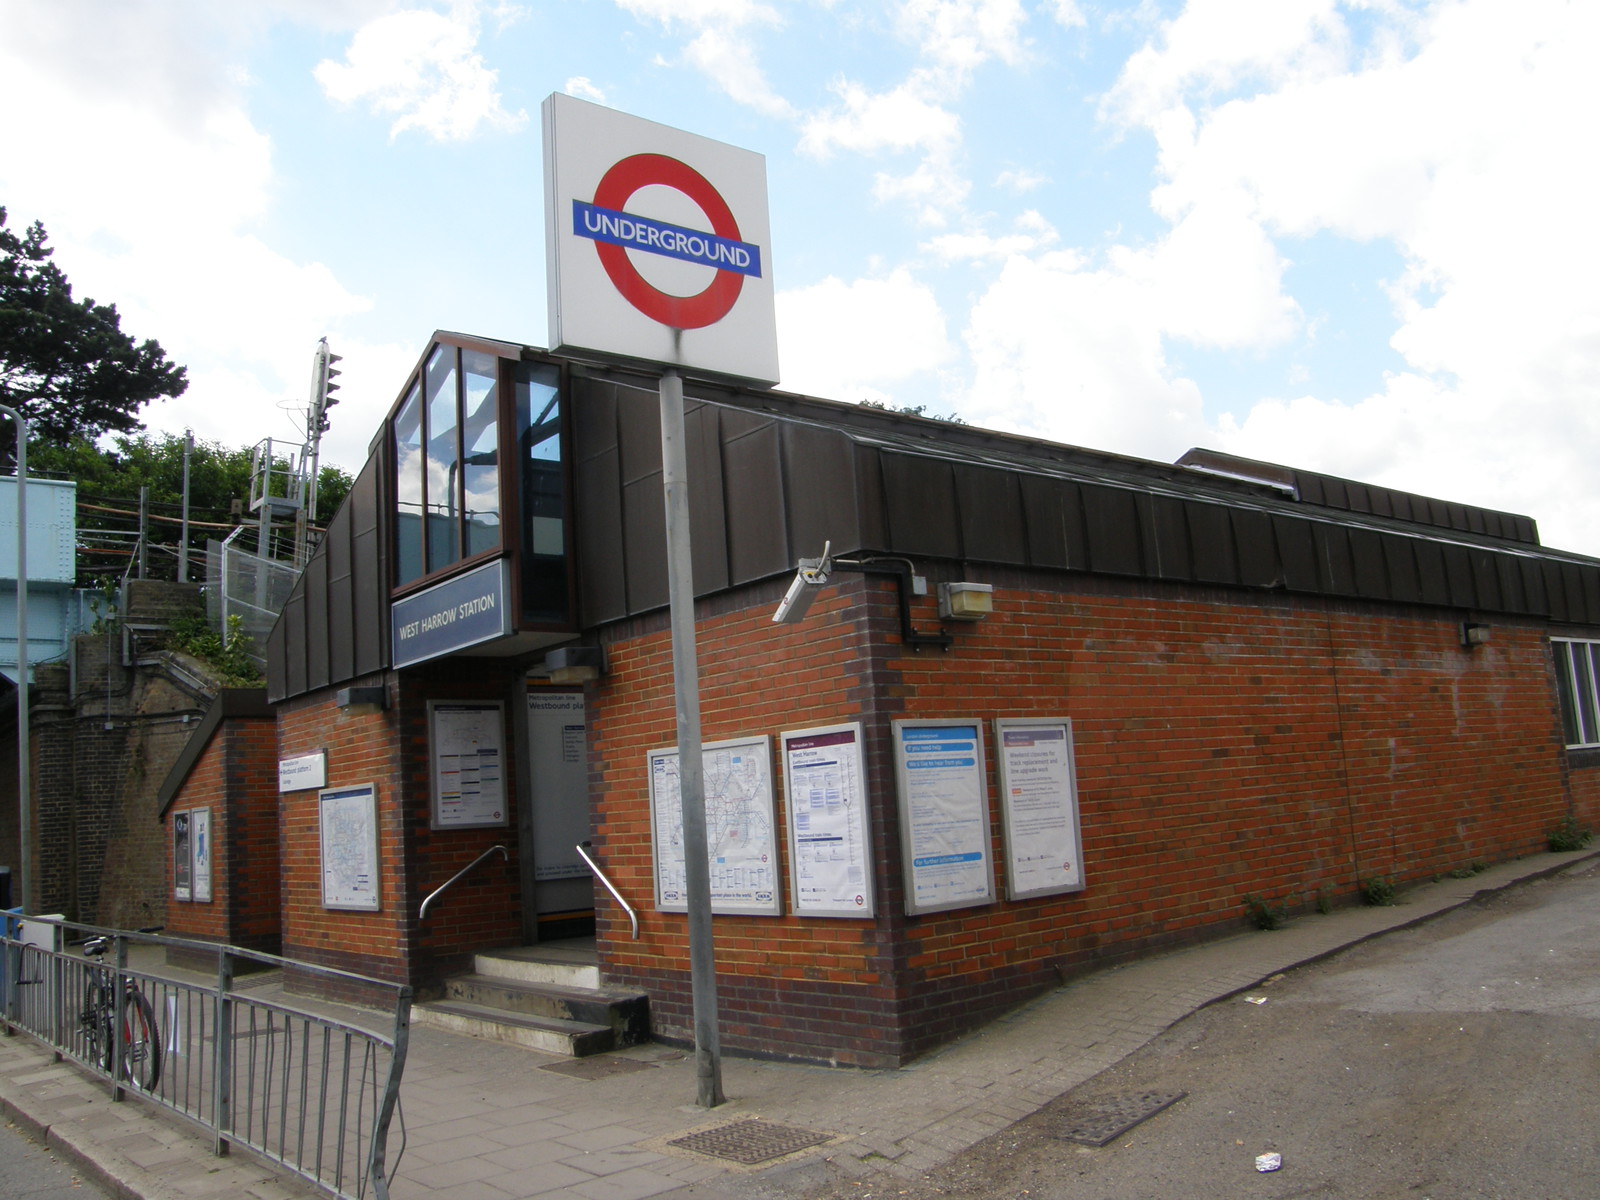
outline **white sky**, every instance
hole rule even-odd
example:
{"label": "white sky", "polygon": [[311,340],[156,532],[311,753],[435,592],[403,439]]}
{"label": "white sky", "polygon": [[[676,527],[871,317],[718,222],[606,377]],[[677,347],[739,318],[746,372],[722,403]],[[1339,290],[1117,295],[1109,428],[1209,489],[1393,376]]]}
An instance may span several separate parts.
{"label": "white sky", "polygon": [[0,198],[14,227],[42,220],[78,293],[119,304],[127,331],[156,339],[191,371],[190,393],[146,412],[148,424],[237,444],[294,434],[316,339],[327,334],[346,371],[325,456],[353,470],[429,333],[441,327],[539,345],[546,343],[539,103],[561,90],[758,151],[768,159],[783,388],[840,399],[922,403],[977,424],[1168,461],[1196,444],[1535,516],[1547,544],[1600,555],[1600,248],[1593,116],[1600,111],[1600,6],[1587,0],[1143,0],[912,0],[874,5],[843,0],[501,0],[0,0]]}

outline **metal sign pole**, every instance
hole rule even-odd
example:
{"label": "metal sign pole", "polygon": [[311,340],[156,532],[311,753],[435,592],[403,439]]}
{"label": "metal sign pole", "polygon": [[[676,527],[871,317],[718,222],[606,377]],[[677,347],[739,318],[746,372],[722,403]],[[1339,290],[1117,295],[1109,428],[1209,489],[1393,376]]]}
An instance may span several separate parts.
{"label": "metal sign pole", "polygon": [[680,798],[684,841],[692,996],[699,1106],[712,1108],[725,1102],[722,1086],[701,740],[701,729],[692,568],[683,390],[681,374],[669,367],[659,383],[670,612],[677,718]]}
{"label": "metal sign pole", "polygon": [[0,411],[15,421],[17,432],[17,605],[16,630],[18,649],[17,719],[18,723],[18,774],[20,889],[14,904],[25,914],[30,908],[32,879],[31,859],[30,744],[30,657],[28,641],[27,520],[26,512],[28,423],[17,409],[0,404]]}

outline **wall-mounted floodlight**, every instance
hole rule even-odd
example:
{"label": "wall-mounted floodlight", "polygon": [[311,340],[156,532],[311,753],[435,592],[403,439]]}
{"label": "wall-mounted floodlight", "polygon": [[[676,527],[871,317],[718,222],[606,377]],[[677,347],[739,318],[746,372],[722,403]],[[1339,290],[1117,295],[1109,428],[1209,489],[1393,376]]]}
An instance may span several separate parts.
{"label": "wall-mounted floodlight", "polygon": [[832,569],[832,564],[829,554],[831,542],[826,542],[821,558],[799,558],[796,576],[778,606],[772,618],[774,623],[785,624],[797,623],[804,618],[817,594],[827,582]]}
{"label": "wall-mounted floodlight", "polygon": [[552,683],[565,685],[586,683],[598,680],[605,670],[605,661],[603,648],[599,646],[569,646],[550,651],[544,656],[544,664]]}
{"label": "wall-mounted floodlight", "polygon": [[976,621],[983,619],[993,611],[992,599],[993,585],[967,582],[950,582],[939,584],[939,612],[941,619]]}
{"label": "wall-mounted floodlight", "polygon": [[1491,629],[1488,624],[1467,621],[1460,624],[1460,643],[1463,648],[1471,649],[1489,642]]}

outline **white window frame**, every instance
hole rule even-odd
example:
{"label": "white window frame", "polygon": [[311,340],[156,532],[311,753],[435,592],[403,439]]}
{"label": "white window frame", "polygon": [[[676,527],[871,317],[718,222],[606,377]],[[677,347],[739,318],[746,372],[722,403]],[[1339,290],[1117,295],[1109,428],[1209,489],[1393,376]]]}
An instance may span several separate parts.
{"label": "white window frame", "polygon": [[1565,743],[1568,749],[1600,748],[1600,640],[1552,637],[1551,644],[1554,658]]}

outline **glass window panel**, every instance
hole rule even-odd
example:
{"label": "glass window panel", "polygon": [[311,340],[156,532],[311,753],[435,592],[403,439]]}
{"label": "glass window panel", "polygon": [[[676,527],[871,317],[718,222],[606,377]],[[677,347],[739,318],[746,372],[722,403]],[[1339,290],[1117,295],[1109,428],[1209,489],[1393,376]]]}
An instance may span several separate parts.
{"label": "glass window panel", "polygon": [[1595,710],[1597,703],[1597,689],[1594,684],[1600,679],[1600,642],[1573,642],[1573,651],[1584,663],[1584,685],[1579,692],[1579,711],[1582,715],[1582,735],[1585,747],[1600,744],[1600,717]]}
{"label": "glass window panel", "polygon": [[425,574],[423,555],[424,477],[420,389],[413,387],[401,406],[393,424],[396,482],[395,540],[396,554],[395,584],[402,585]]}
{"label": "glass window panel", "polygon": [[566,551],[565,480],[561,432],[560,373],[553,365],[519,364],[516,385],[518,449],[521,470],[523,615],[528,620],[561,623],[568,619],[568,583]]}
{"label": "glass window panel", "polygon": [[475,351],[463,349],[462,360],[464,410],[462,428],[464,459],[462,470],[465,524],[465,556],[497,548],[501,540],[501,525],[498,458],[498,358]]}
{"label": "glass window panel", "polygon": [[1558,685],[1558,696],[1564,733],[1564,741],[1569,746],[1579,744],[1582,736],[1578,721],[1573,673],[1572,658],[1573,644],[1566,642],[1552,642]]}
{"label": "glass window panel", "polygon": [[459,529],[460,464],[458,458],[456,376],[456,351],[454,347],[436,346],[425,367],[427,508],[428,512],[427,567],[430,572],[443,568],[460,558]]}

